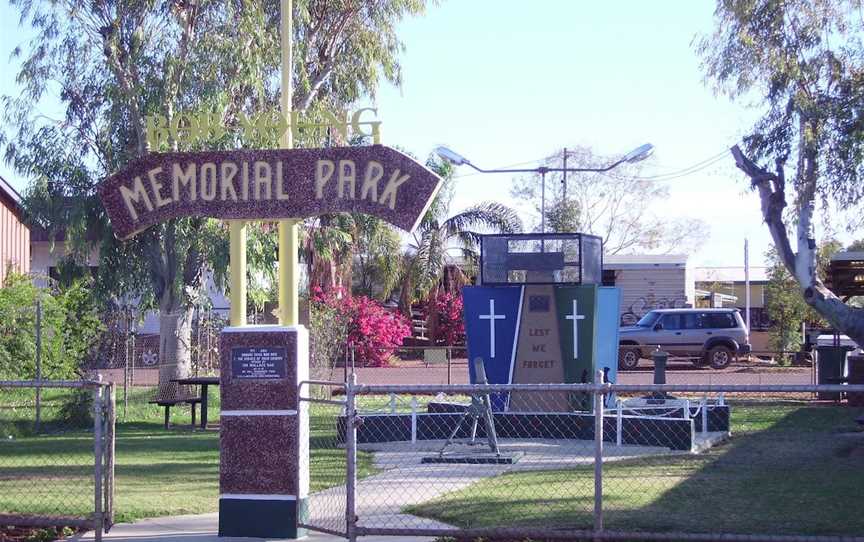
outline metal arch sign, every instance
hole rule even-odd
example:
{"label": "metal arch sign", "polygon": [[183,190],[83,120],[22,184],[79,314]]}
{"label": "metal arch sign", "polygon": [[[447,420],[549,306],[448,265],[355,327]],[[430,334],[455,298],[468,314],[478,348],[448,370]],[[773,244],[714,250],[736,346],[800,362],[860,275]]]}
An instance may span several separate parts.
{"label": "metal arch sign", "polygon": [[440,187],[441,179],[426,167],[400,152],[382,145],[315,149],[241,150],[183,153],[152,153],[132,161],[121,171],[105,179],[97,188],[118,239],[127,239],[150,226],[173,218],[199,216],[226,219],[266,220],[310,217],[326,213],[357,212],[376,216],[406,231],[411,231],[419,222]]}

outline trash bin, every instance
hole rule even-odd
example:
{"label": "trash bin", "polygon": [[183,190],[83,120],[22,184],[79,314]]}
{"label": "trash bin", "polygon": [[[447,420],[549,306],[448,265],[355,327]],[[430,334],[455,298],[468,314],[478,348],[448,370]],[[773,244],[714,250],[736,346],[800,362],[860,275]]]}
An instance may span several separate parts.
{"label": "trash bin", "polygon": [[[850,385],[864,385],[864,355],[849,355],[847,358],[847,383]],[[864,406],[864,393],[859,392],[846,393],[849,406],[853,406],[860,407]]]}
{"label": "trash bin", "polygon": [[[854,348],[847,346],[831,346],[819,345],[817,349],[817,383],[820,385],[839,385],[843,383],[847,353]],[[817,398],[821,400],[834,400],[839,401],[841,398],[841,392],[818,392]]]}

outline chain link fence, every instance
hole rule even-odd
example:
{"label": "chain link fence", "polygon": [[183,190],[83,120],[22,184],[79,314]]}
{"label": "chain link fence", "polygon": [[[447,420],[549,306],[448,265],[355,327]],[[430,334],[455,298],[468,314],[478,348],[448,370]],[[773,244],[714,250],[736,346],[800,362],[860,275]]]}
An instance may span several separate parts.
{"label": "chain link fence", "polygon": [[[841,403],[809,400],[811,393],[835,393],[851,400],[864,393],[864,386],[647,384],[559,385],[357,385],[346,387],[347,413],[337,420],[338,438],[349,458],[345,501],[348,539],[368,535],[453,537],[458,540],[589,539],[650,540],[864,540],[864,491],[864,409]],[[358,476],[361,463],[371,461],[371,470]]]}
{"label": "chain link fence", "polygon": [[96,530],[98,540],[113,522],[115,401],[113,386],[96,381],[0,381],[0,501],[0,525],[48,527],[68,526]]}
{"label": "chain link fence", "polygon": [[[465,346],[440,345],[403,347],[386,350],[386,363],[369,363],[349,348],[343,359],[335,359],[329,368],[317,372],[325,380],[346,381],[349,374],[355,374],[361,384],[387,385],[434,384],[469,384],[468,360]],[[787,363],[791,353],[775,351],[762,351],[749,355],[737,356],[726,368],[716,369],[691,358],[671,356],[666,368],[666,381],[670,384],[739,385],[808,385],[817,383],[817,366],[811,359],[794,364]],[[626,369],[619,367],[617,382],[623,384],[654,384],[654,366],[651,357],[643,357],[636,368]],[[622,351],[633,347],[621,346]],[[804,394],[808,397],[815,398],[814,394]]]}

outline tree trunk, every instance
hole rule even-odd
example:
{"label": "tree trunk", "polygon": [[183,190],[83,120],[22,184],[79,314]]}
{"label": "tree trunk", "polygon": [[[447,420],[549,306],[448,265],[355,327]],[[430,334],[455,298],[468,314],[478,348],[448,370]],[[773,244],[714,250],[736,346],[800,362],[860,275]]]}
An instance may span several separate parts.
{"label": "tree trunk", "polygon": [[864,310],[847,305],[829,290],[817,279],[813,286],[803,290],[804,300],[836,329],[850,337],[859,347],[864,346]]}
{"label": "tree trunk", "polygon": [[187,377],[191,375],[191,336],[194,308],[170,307],[166,310],[160,310],[160,359],[159,382],[159,396],[169,398],[176,397],[182,391],[171,379]]}
{"label": "tree trunk", "polygon": [[737,166],[749,176],[760,197],[763,218],[768,228],[780,259],[799,284],[804,300],[836,330],[846,335],[860,346],[864,346],[864,309],[849,306],[823,285],[817,274],[816,259],[816,244],[813,231],[812,220],[815,207],[815,155],[811,153],[805,157],[801,194],[796,237],[798,252],[794,253],[782,215],[786,205],[785,190],[784,163],[779,159],[776,165],[777,174],[760,167],[744,155],[736,144],[731,150]]}

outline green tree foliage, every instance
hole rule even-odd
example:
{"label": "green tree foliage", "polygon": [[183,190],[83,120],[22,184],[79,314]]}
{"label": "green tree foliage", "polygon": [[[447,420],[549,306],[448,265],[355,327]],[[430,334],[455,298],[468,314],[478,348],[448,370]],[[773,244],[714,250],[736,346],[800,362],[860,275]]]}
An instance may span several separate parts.
{"label": "green tree foliage", "polygon": [[[653,212],[651,207],[669,197],[669,188],[660,183],[639,179],[642,163],[630,164],[625,162],[608,173],[584,172],[568,172],[565,180],[564,173],[548,172],[545,179],[546,217],[546,231],[558,233],[582,232],[603,237],[605,254],[615,254],[637,251],[678,251],[686,253],[704,243],[708,236],[708,229],[704,221],[692,219],[671,219]],[[514,179],[511,191],[512,196],[529,202],[540,216],[542,180],[540,174]],[[588,168],[604,166],[616,160],[595,154],[588,146],[567,149],[567,168]],[[543,163],[547,167],[564,167],[563,153],[559,152],[548,157]]]}
{"label": "green tree foliage", "polygon": [[[453,286],[461,286],[465,281],[460,269],[475,270],[479,262],[480,237],[484,233],[514,233],[522,231],[522,223],[516,211],[502,204],[492,201],[482,202],[450,216],[450,207],[454,188],[453,169],[450,164],[431,158],[426,165],[443,179],[443,185],[416,229],[411,235],[407,254],[405,255],[400,294],[400,311],[408,316],[412,304],[418,301],[436,299],[439,285],[443,283],[446,292]],[[433,322],[438,320],[437,314],[428,314],[428,321]]]}
{"label": "green tree foliage", "polygon": [[808,322],[813,323],[813,312],[804,301],[800,294],[795,280],[782,263],[778,261],[776,254],[772,252],[769,256],[770,267],[768,274],[769,280],[765,288],[765,310],[772,323],[769,333],[769,345],[774,350],[784,352],[797,351],[803,340],[800,332],[802,322]]}
{"label": "green tree foliage", "polygon": [[[21,15],[21,23],[33,27],[35,39],[14,53],[23,61],[16,80],[23,90],[18,97],[4,97],[3,106],[5,158],[21,175],[33,180],[26,203],[33,220],[54,234],[64,230],[81,262],[96,238],[101,255],[97,288],[105,298],[140,298],[143,304],[160,310],[160,351],[163,364],[175,364],[162,379],[188,372],[193,314],[208,267],[218,279],[224,279],[227,260],[226,226],[213,220],[198,218],[166,221],[123,243],[115,239],[95,191],[96,183],[132,159],[156,150],[196,150],[169,139],[161,149],[147,149],[144,117],[158,113],[173,123],[181,113],[210,113],[226,124],[236,124],[241,113],[249,115],[278,107],[279,2],[253,1],[74,1],[11,0]],[[398,85],[402,79],[398,57],[404,47],[394,28],[402,18],[423,13],[425,0],[388,0],[370,3],[342,0],[299,0],[295,2],[294,109],[307,111],[313,117],[325,110],[343,110],[363,96],[374,96],[381,78]],[[276,145],[275,133],[214,137],[200,144],[200,148],[269,147]],[[61,118],[46,118],[38,106],[57,89],[62,106]],[[275,252],[264,242],[257,263],[272,270]],[[294,145],[318,146],[324,143],[320,134],[304,133]]]}
{"label": "green tree foliage", "polygon": [[9,274],[0,290],[0,379],[32,379],[36,377],[37,327],[37,301],[41,306],[41,354],[42,376],[46,379],[69,379],[81,376],[96,346],[103,327],[97,316],[91,293],[85,281],[76,281],[68,290],[55,292],[47,288],[36,287],[30,277],[18,274]]}
{"label": "green tree foliage", "polygon": [[357,237],[355,242],[356,258],[355,271],[356,279],[355,293],[383,301],[389,300],[393,292],[398,286],[402,271],[402,244],[400,236],[394,229],[380,219],[365,215],[355,216],[357,227]]}
{"label": "green tree foliage", "polygon": [[[761,114],[744,141],[744,150],[732,147],[737,166],[748,175],[761,200],[763,218],[770,231],[780,261],[795,278],[806,302],[838,329],[864,345],[864,310],[844,304],[818,279],[814,217],[818,203],[835,214],[858,207],[864,194],[864,125],[861,115],[861,97],[864,92],[864,23],[861,0],[718,0],[715,12],[715,32],[696,41],[707,77],[721,93],[756,106]],[[848,221],[851,227],[860,226],[860,218]],[[760,166],[757,162],[769,163],[772,167]]]}
{"label": "green tree foliage", "polygon": [[[778,351],[797,351],[799,346],[803,341],[801,334],[801,326],[803,322],[809,327],[824,327],[827,323],[817,312],[804,301],[795,279],[778,257],[776,251],[771,249],[766,256],[769,266],[769,280],[765,289],[765,309],[772,324],[770,331],[770,347]],[[825,242],[818,248],[818,276],[824,280],[828,264],[832,256],[842,249],[841,242],[832,239]]]}

